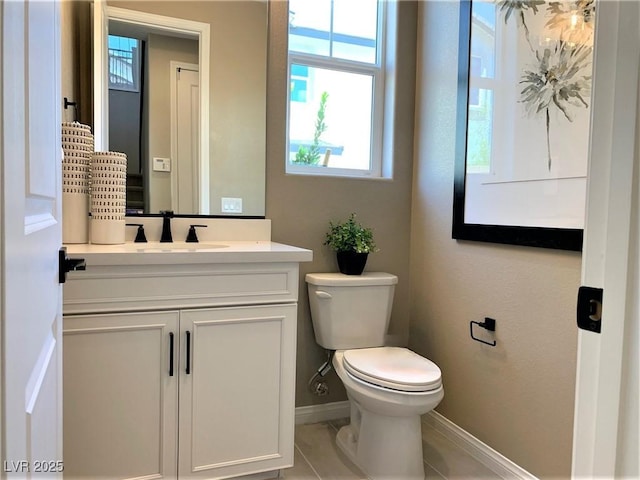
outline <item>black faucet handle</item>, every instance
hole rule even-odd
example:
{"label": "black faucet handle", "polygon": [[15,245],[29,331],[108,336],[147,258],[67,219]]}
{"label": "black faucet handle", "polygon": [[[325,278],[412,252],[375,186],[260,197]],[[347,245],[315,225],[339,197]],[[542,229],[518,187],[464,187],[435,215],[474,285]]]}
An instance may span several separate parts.
{"label": "black faucet handle", "polygon": [[185,241],[191,243],[195,243],[199,242],[196,232],[196,227],[206,228],[207,226],[208,225],[204,225],[192,224],[194,225],[190,225],[190,226],[187,237]]}
{"label": "black faucet handle", "polygon": [[126,224],[126,226],[134,226],[138,227],[138,228],[134,242],[135,243],[147,243],[147,241],[144,229],[144,225],[142,224]]}

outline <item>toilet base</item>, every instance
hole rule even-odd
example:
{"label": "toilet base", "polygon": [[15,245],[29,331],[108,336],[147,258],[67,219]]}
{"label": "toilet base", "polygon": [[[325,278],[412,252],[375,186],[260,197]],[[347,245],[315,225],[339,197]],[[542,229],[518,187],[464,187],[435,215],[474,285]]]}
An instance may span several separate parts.
{"label": "toilet base", "polygon": [[365,410],[360,409],[361,418],[357,421],[341,428],[336,436],[336,442],[341,451],[372,480],[387,480],[391,479],[414,480],[425,480],[422,452],[422,437],[420,416],[398,417],[375,415]]}

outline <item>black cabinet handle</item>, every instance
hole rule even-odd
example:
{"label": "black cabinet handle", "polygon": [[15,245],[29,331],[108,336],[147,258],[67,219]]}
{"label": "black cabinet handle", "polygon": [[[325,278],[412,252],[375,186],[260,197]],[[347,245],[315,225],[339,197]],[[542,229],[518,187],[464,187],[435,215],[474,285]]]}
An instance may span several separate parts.
{"label": "black cabinet handle", "polygon": [[170,331],[169,336],[170,341],[169,350],[169,354],[170,358],[169,365],[169,376],[173,376],[174,374],[174,333]]}
{"label": "black cabinet handle", "polygon": [[190,331],[186,331],[186,368],[185,372],[186,374],[190,374],[191,370],[191,333]]}

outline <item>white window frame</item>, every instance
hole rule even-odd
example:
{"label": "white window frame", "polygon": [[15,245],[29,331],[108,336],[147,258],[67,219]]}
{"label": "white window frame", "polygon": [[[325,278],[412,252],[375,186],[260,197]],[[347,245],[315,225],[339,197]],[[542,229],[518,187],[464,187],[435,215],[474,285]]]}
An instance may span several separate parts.
{"label": "white window frame", "polygon": [[291,65],[296,64],[310,67],[371,76],[373,84],[372,93],[371,135],[370,142],[370,166],[369,170],[359,169],[340,168],[318,165],[298,165],[290,162],[290,142],[289,133],[290,107],[291,103],[290,92],[287,93],[287,114],[285,170],[287,174],[376,178],[383,178],[383,171],[392,169],[383,169],[383,147],[384,123],[386,55],[387,47],[386,43],[388,14],[387,9],[388,0],[378,0],[379,10],[377,29],[379,33],[377,41],[376,64],[329,57],[322,55],[308,54],[289,50],[288,54],[287,77],[289,86],[291,79]]}
{"label": "white window frame", "polygon": [[[505,63],[505,47],[507,40],[503,34],[504,30],[500,28],[496,28],[494,32],[494,67],[493,76],[488,77],[480,75],[476,76],[471,76],[471,67],[469,64],[469,80],[473,79],[474,87],[487,92],[491,92],[493,105],[492,119],[491,150],[489,161],[489,167],[488,171],[468,171],[467,174],[485,178],[485,182],[491,182],[495,180],[496,173],[498,166],[496,160],[497,157],[494,153],[500,144],[496,139],[496,132],[503,127],[496,120],[495,109],[499,109],[504,102],[503,98],[504,80],[503,66]],[[481,108],[486,101],[480,92],[479,104],[476,105],[468,104],[469,111]],[[495,23],[500,22],[499,9],[496,5],[495,10]]]}

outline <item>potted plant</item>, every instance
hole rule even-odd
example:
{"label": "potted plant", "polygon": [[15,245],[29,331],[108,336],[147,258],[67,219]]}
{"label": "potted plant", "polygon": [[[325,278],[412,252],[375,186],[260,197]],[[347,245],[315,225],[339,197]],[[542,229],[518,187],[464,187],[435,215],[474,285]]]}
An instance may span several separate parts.
{"label": "potted plant", "polygon": [[326,234],[326,239],[324,243],[337,252],[337,260],[339,269],[341,273],[349,275],[359,275],[363,272],[369,253],[376,252],[376,247],[371,228],[363,227],[360,223],[355,220],[355,213],[352,213],[347,221],[335,223],[331,222],[329,230]]}

